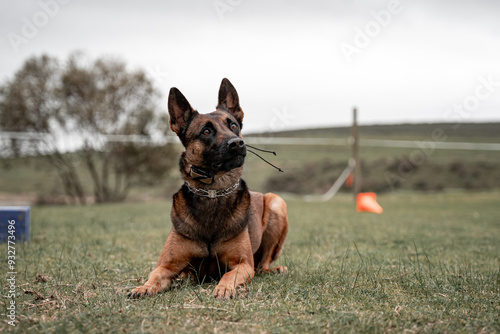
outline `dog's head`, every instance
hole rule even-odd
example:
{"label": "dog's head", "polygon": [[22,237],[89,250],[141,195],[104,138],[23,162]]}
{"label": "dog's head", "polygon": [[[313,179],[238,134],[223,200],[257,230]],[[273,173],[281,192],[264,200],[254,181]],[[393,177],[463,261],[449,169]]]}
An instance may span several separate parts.
{"label": "dog's head", "polygon": [[170,128],[177,134],[185,148],[180,162],[187,168],[194,168],[201,173],[209,171],[213,175],[226,172],[242,167],[246,154],[246,147],[241,135],[242,122],[244,114],[239,104],[239,98],[235,88],[228,79],[224,78],[219,89],[218,104],[215,111],[207,114],[201,114],[194,110],[180,91],[175,87],[170,89],[168,101],[168,107],[170,118]]}

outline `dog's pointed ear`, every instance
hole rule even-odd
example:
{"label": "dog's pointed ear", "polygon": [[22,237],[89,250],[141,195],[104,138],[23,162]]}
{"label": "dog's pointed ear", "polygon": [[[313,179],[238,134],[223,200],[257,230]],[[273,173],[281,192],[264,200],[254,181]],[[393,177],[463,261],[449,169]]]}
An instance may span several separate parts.
{"label": "dog's pointed ear", "polygon": [[177,88],[173,87],[170,90],[168,100],[168,109],[170,117],[170,129],[176,133],[179,136],[183,135],[189,123],[194,116],[199,113],[192,108],[187,100],[181,92]]}
{"label": "dog's pointed ear", "polygon": [[218,106],[225,108],[235,117],[239,124],[241,129],[244,115],[239,103],[239,98],[236,90],[229,80],[226,78],[224,78],[221,83],[218,96]]}

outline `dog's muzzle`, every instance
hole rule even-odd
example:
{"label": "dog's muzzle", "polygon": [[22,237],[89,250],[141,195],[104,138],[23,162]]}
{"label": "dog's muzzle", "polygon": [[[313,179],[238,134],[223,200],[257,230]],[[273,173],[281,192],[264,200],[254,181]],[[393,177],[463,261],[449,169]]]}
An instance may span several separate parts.
{"label": "dog's muzzle", "polygon": [[246,146],[242,138],[237,137],[237,138],[230,139],[227,144],[229,152],[235,154],[241,154],[246,155]]}
{"label": "dog's muzzle", "polygon": [[247,150],[244,141],[239,137],[228,140],[221,153],[221,159],[211,164],[212,169],[216,171],[229,171],[235,168],[240,167],[243,165]]}

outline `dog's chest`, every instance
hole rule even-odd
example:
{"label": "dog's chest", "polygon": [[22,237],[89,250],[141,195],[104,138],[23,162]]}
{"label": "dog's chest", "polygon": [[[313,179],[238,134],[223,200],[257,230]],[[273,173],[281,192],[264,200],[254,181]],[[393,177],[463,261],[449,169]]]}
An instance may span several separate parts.
{"label": "dog's chest", "polygon": [[236,196],[229,199],[218,199],[202,198],[195,196],[186,197],[181,191],[174,196],[174,202],[172,210],[172,221],[174,229],[179,233],[192,240],[206,245],[209,249],[216,244],[220,242],[229,240],[235,237],[242,232],[248,225],[250,213],[250,202]]}

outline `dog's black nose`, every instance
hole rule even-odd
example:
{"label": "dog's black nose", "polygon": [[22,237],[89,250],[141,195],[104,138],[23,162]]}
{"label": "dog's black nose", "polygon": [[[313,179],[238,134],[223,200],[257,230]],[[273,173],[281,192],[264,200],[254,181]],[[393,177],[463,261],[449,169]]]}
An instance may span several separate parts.
{"label": "dog's black nose", "polygon": [[230,139],[228,142],[228,146],[230,150],[236,151],[241,149],[245,147],[245,143],[244,142],[241,138],[237,137],[237,138]]}

